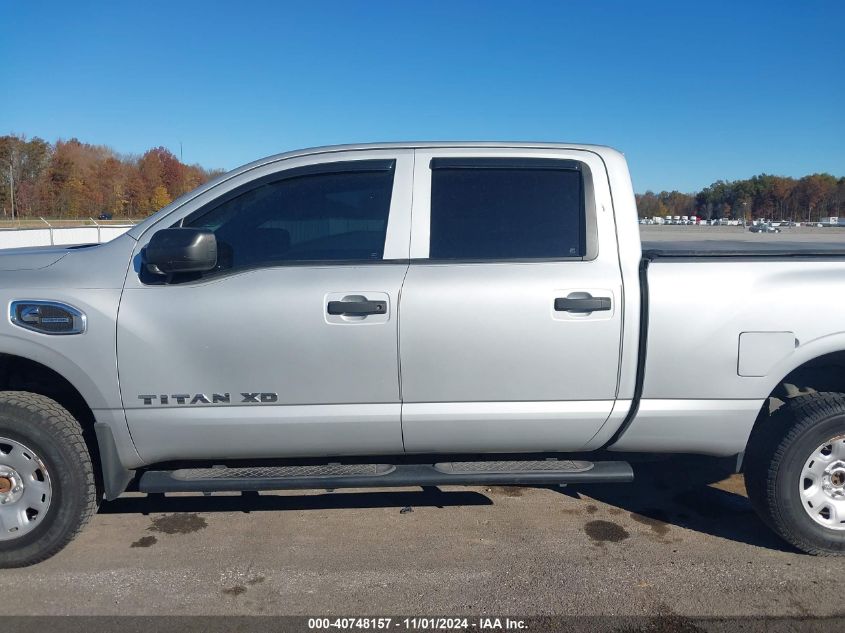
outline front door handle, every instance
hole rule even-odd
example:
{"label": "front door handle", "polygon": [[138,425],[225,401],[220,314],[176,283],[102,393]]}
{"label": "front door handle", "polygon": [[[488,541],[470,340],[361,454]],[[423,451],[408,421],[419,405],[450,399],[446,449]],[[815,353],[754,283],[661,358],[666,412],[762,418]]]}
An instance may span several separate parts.
{"label": "front door handle", "polygon": [[556,298],[554,302],[554,307],[555,311],[559,311],[575,313],[587,313],[597,311],[607,311],[611,309],[611,297],[593,297],[573,298],[565,297],[563,298]]}
{"label": "front door handle", "polygon": [[366,301],[329,301],[327,307],[328,315],[362,316],[374,314],[386,314],[387,302],[379,300],[375,301]]}

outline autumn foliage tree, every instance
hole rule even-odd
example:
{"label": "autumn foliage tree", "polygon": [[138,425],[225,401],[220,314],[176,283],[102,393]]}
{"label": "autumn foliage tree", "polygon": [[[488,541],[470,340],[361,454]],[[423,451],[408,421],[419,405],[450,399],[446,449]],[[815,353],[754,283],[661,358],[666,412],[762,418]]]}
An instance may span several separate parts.
{"label": "autumn foliage tree", "polygon": [[640,217],[696,215],[705,219],[736,219],[750,221],[756,219],[807,221],[817,221],[823,217],[845,215],[845,177],[837,178],[829,174],[813,174],[799,179],[763,174],[745,180],[729,181],[717,181],[697,193],[681,193],[676,191],[655,193],[650,191],[636,196]]}
{"label": "autumn foliage tree", "polygon": [[108,213],[116,217],[142,217],[158,210],[176,198],[222,172],[207,170],[197,165],[185,165],[163,146],[150,149],[139,157],[120,155],[108,147],[88,144],[72,139],[51,144],[39,138],[28,140],[22,136],[0,136],[0,210],[7,219],[11,213],[11,193],[10,182],[14,182],[15,215],[22,217],[49,217],[82,218]]}
{"label": "autumn foliage tree", "polygon": [[[22,136],[8,135],[0,138],[0,217],[11,217],[11,182],[14,182],[15,212],[20,217],[49,217],[82,218],[108,213],[116,217],[143,217],[158,210],[180,196],[221,173],[182,163],[165,147],[156,147],[139,156],[124,156],[107,147],[83,143],[75,138],[51,144],[37,137],[29,140]],[[809,175],[799,179],[762,174],[745,180],[715,182],[697,193],[684,193],[676,191],[648,192],[637,195],[638,210],[642,217],[698,215],[703,218],[766,219],[806,221],[828,216],[845,216],[845,178],[822,174]]]}

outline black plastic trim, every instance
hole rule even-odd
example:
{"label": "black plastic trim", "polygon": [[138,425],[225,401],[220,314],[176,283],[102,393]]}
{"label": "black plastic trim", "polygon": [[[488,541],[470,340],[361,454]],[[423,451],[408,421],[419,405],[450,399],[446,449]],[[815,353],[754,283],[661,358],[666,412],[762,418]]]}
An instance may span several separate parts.
{"label": "black plastic trim", "polygon": [[592,469],[580,472],[548,471],[490,472],[447,473],[437,469],[435,464],[405,464],[397,465],[383,474],[328,477],[202,479],[187,480],[174,477],[171,471],[158,470],[145,472],[139,480],[139,491],[147,493],[249,491],[268,490],[421,486],[438,485],[543,485],[593,483],[623,483],[632,481],[635,475],[629,463],[622,461],[595,462]]}
{"label": "black plastic trim", "polygon": [[554,300],[554,311],[561,311],[579,313],[585,313],[597,311],[607,311],[611,309],[611,297],[589,297],[577,298],[561,297]]}
{"label": "black plastic trim", "polygon": [[[329,463],[352,464],[433,464],[447,459],[443,453],[395,454],[369,454],[350,456],[287,457],[235,459],[196,459],[163,461],[145,466],[144,470],[170,470],[221,467],[237,468],[263,466],[282,466],[325,465]],[[616,453],[599,453],[594,451],[579,453],[568,452],[494,453],[483,453],[461,452],[448,454],[448,461],[455,462],[471,462],[544,460],[548,459],[586,461],[614,461],[622,458]]]}
{"label": "black plastic trim", "polygon": [[94,422],[94,429],[98,445],[105,500],[113,500],[125,491],[135,475],[135,471],[126,469],[120,460],[113,434],[109,425],[99,422]]}
{"label": "black plastic trim", "polygon": [[396,159],[365,159],[363,160],[340,161],[320,163],[287,169],[272,173],[243,184],[210,201],[206,204],[176,222],[171,228],[183,226],[205,215],[219,206],[255,188],[271,183],[300,177],[334,173],[389,171],[395,170]]}
{"label": "black plastic trim", "polygon": [[387,314],[387,302],[383,300],[377,300],[373,301],[329,301],[327,307],[327,313],[330,315],[364,315],[383,314]]}
{"label": "black plastic trim", "polygon": [[463,264],[534,264],[587,261],[586,257],[540,257],[536,258],[524,257],[510,259],[504,258],[489,259],[479,258],[457,258],[453,259],[441,258],[414,258],[406,261],[412,265],[440,265]]}
{"label": "black plastic trim", "polygon": [[453,259],[441,258],[413,258],[409,260],[377,260],[386,263],[404,263],[417,266],[422,265],[464,265],[487,264],[537,264],[592,261],[596,257],[585,256],[583,257],[539,257],[535,258],[525,257],[487,259],[481,258],[457,258]]}
{"label": "black plastic trim", "polygon": [[556,170],[582,171],[580,161],[565,159],[541,158],[492,157],[440,157],[430,159],[430,169],[513,169]]}
{"label": "black plastic trim", "polygon": [[845,259],[845,247],[841,249],[821,249],[802,251],[783,249],[708,250],[650,249],[643,251],[643,257],[648,260],[654,262],[661,260],[750,260],[839,260]]}
{"label": "black plastic trim", "polygon": [[638,354],[634,392],[631,406],[623,422],[611,438],[604,444],[603,449],[609,448],[618,441],[629,427],[637,415],[643,391],[647,350],[649,313],[649,297],[647,271],[651,260],[645,257],[640,261],[639,272],[640,296],[640,327],[638,345]]}

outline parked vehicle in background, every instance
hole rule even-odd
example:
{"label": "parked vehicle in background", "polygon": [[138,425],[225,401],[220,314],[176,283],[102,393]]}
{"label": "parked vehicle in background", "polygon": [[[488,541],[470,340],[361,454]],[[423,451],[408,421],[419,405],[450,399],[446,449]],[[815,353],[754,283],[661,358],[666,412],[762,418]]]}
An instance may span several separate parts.
{"label": "parked vehicle in background", "polygon": [[[624,155],[601,146],[527,143],[419,143],[342,146],[292,152],[256,161],[197,188],[105,245],[21,249],[0,254],[0,302],[9,311],[0,324],[0,568],[31,564],[55,554],[78,533],[103,499],[114,499],[128,489],[149,493],[452,485],[544,485],[628,482],[635,476],[628,455],[666,453],[733,456],[742,464],[750,500],[767,525],[798,549],[815,554],[845,554],[845,323],[821,315],[845,312],[845,254],[748,253],[641,250],[635,199]],[[678,322],[715,324],[714,328],[677,328]]]}
{"label": "parked vehicle in background", "polygon": [[770,224],[766,223],[753,224],[753,225],[749,227],[749,231],[755,233],[779,233],[781,232],[780,228],[775,227]]}
{"label": "parked vehicle in background", "polygon": [[101,220],[112,220],[113,216],[111,213],[107,212],[102,212],[104,213],[99,214],[98,219]]}

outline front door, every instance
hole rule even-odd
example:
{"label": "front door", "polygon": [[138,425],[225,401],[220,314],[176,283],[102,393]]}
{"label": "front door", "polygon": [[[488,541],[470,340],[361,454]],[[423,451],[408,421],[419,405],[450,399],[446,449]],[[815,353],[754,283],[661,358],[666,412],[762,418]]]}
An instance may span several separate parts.
{"label": "front door", "polygon": [[225,459],[332,455],[402,451],[398,365],[398,295],[407,268],[412,167],[412,151],[372,151],[335,154],[266,167],[217,193],[213,188],[202,201],[151,228],[141,239],[139,250],[157,228],[176,225],[210,228],[219,243],[217,269],[199,276],[156,277],[137,266],[128,276],[119,312],[117,340],[120,386],[130,430],[141,457],[148,462],[193,458]]}
{"label": "front door", "polygon": [[450,451],[454,452],[573,451],[585,445],[607,419],[615,402],[619,369],[623,290],[615,243],[599,243],[598,235],[614,235],[612,209],[604,166],[593,153],[575,151],[497,150],[492,149],[416,151],[411,263],[402,292],[400,334],[404,442],[407,452]]}

